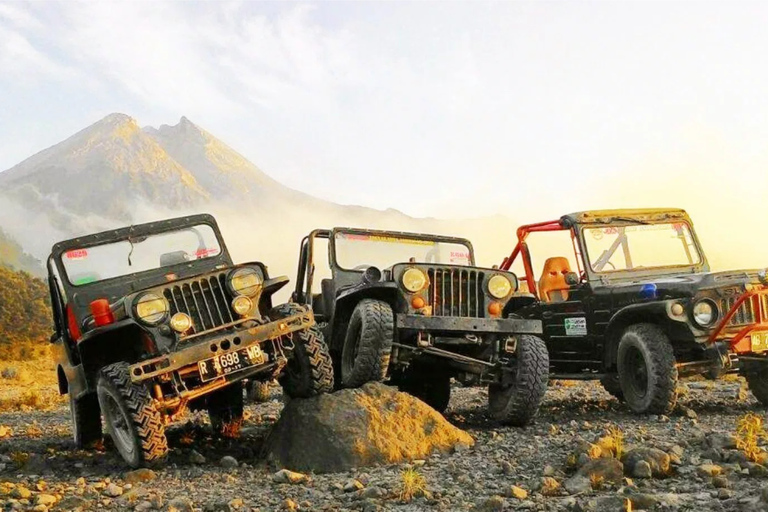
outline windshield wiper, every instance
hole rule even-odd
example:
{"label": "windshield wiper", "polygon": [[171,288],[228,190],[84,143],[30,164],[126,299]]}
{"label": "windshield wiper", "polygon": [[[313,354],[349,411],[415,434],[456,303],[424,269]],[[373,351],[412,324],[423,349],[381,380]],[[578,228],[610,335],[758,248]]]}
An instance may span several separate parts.
{"label": "windshield wiper", "polygon": [[635,223],[643,225],[649,225],[652,223],[634,218],[627,217],[615,216],[616,217],[611,217],[611,220],[616,220],[626,222]]}

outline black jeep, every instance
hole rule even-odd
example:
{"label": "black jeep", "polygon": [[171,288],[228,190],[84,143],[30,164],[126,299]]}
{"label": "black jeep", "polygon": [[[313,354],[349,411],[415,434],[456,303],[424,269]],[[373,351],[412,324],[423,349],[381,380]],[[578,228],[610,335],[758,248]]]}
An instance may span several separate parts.
{"label": "black jeep", "polygon": [[[302,240],[294,302],[310,304],[328,340],[335,368],[336,386],[357,387],[366,382],[387,379],[442,412],[449,405],[451,377],[465,384],[489,384],[489,409],[494,418],[513,425],[526,425],[536,414],[547,385],[548,362],[545,344],[538,336],[541,332],[541,321],[510,318],[517,309],[533,300],[531,295],[517,295],[518,282],[514,273],[476,267],[472,245],[465,239],[429,235],[361,229],[336,228],[332,230],[315,230]],[[326,259],[317,245],[327,245],[327,265],[316,268],[316,259]],[[318,292],[313,287],[317,270],[324,270]]]}
{"label": "black jeep", "polygon": [[187,408],[207,408],[214,430],[221,435],[235,435],[243,418],[242,380],[279,380],[288,395],[304,397],[332,390],[333,373],[330,355],[310,309],[293,303],[272,308],[272,295],[289,282],[287,277],[270,278],[263,263],[233,264],[213,216],[198,215],[127,227],[54,244],[47,266],[56,332],[51,338],[55,348],[60,393],[69,395],[75,443],[81,448],[102,438],[102,414],[107,430],[122,457],[133,467],[161,459],[168,451],[164,427]]}
{"label": "black jeep", "polygon": [[[523,226],[517,230],[518,245],[500,267],[507,270],[520,257],[529,291],[541,300],[518,311],[524,318],[542,319],[554,379],[600,379],[606,389],[638,413],[670,413],[676,402],[677,378],[698,374],[712,379],[729,372],[743,373],[754,396],[768,406],[768,281],[765,270],[747,270],[712,273],[687,213],[678,209],[585,211],[563,216],[559,220]],[[528,235],[537,232],[538,243],[529,245]],[[530,256],[533,248],[543,261],[543,265]],[[535,279],[534,264],[540,265],[539,281]]]}

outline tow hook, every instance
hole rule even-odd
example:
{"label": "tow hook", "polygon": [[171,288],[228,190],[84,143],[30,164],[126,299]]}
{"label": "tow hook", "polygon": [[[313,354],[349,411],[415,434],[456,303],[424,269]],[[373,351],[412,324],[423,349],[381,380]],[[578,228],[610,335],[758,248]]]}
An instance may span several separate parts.
{"label": "tow hook", "polygon": [[504,352],[513,354],[516,352],[517,344],[517,338],[513,336],[509,336],[511,337],[506,338],[504,345]]}

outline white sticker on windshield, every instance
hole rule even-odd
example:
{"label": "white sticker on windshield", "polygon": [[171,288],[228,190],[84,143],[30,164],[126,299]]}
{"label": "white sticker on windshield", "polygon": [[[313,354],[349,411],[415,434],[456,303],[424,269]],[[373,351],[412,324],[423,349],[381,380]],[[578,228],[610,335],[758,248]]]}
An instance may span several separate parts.
{"label": "white sticker on windshield", "polygon": [[565,318],[565,334],[568,336],[583,336],[587,335],[587,327],[586,318],[582,317],[575,318]]}

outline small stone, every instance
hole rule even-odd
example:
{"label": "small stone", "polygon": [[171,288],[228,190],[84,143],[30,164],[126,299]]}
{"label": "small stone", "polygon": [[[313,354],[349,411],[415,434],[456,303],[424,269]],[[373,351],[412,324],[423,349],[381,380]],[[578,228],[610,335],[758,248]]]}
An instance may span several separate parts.
{"label": "small stone", "polygon": [[381,498],[386,495],[386,490],[380,487],[376,486],[372,486],[363,489],[358,492],[358,498],[365,500],[366,499],[376,499]]}
{"label": "small stone", "polygon": [[151,502],[147,501],[143,501],[136,505],[134,509],[135,512],[145,512],[153,509],[153,506]]}
{"label": "small stone", "polygon": [[641,460],[636,463],[632,471],[632,475],[634,478],[647,479],[652,478],[652,469],[649,463],[645,460]]}
{"label": "small stone", "polygon": [[543,472],[543,476],[548,477],[550,477],[556,474],[556,472],[555,468],[550,465],[546,465],[544,468]]}
{"label": "small stone", "polygon": [[725,500],[729,499],[733,497],[733,494],[731,490],[724,488],[720,488],[717,495],[719,499],[724,500]]}
{"label": "small stone", "polygon": [[228,502],[228,506],[233,509],[239,509],[244,507],[244,500],[241,498],[234,498]]}
{"label": "small stone", "polygon": [[63,498],[58,504],[57,509],[62,510],[73,510],[89,508],[90,502],[84,498],[79,496],[74,495],[70,495]]}
{"label": "small stone", "polygon": [[514,472],[514,468],[510,462],[508,461],[502,461],[501,466],[501,470],[502,474],[506,475],[510,475]]}
{"label": "small stone", "polygon": [[474,510],[478,512],[495,512],[502,511],[504,507],[505,502],[503,497],[496,495],[491,497],[484,500],[477,504]]}
{"label": "small stone", "polygon": [[35,503],[38,505],[43,505],[49,507],[56,503],[57,499],[55,496],[48,494],[41,494],[36,495]]}
{"label": "small stone", "polygon": [[690,419],[698,419],[698,415],[697,414],[693,409],[687,408],[685,410],[685,416]]}
{"label": "small stone", "polygon": [[110,497],[117,497],[123,495],[123,488],[113,483],[111,483],[104,489],[103,494]]}
{"label": "small stone", "polygon": [[143,482],[147,482],[156,479],[157,475],[153,470],[146,468],[142,468],[129,472],[124,475],[124,481],[130,484],[133,484]]}
{"label": "small stone", "polygon": [[540,491],[542,495],[547,496],[553,496],[559,493],[560,489],[560,484],[553,477],[546,476],[541,479],[541,484]]}
{"label": "small stone", "polygon": [[528,491],[516,485],[512,485],[508,490],[508,496],[513,497],[519,500],[524,500],[528,498]]}
{"label": "small stone", "polygon": [[237,468],[239,464],[237,460],[234,457],[230,456],[225,456],[220,460],[220,464],[222,467],[231,469],[233,468]]}
{"label": "small stone", "polygon": [[352,480],[347,481],[343,487],[343,491],[347,493],[361,490],[365,487],[360,481],[355,479],[350,479]]}
{"label": "small stone", "polygon": [[190,462],[194,464],[202,464],[206,463],[206,458],[201,454],[195,450],[191,450],[189,457]]}
{"label": "small stone", "polygon": [[28,488],[21,486],[17,485],[11,493],[11,497],[18,499],[28,499],[32,496],[32,492]]}
{"label": "small stone", "polygon": [[712,478],[712,483],[714,487],[720,489],[724,489],[730,487],[730,484],[726,476],[721,475],[717,475]]}
{"label": "small stone", "polygon": [[282,509],[291,512],[298,511],[299,509],[299,505],[293,500],[289,498],[287,498],[283,501],[282,505]]}
{"label": "small stone", "polygon": [[713,464],[702,464],[697,468],[697,472],[699,476],[706,477],[712,477],[720,475],[722,473],[722,469],[720,466]]}
{"label": "small stone", "polygon": [[170,512],[193,512],[193,505],[192,501],[188,498],[184,497],[177,497],[169,501],[167,510]]}
{"label": "small stone", "polygon": [[291,471],[286,469],[282,469],[274,474],[272,478],[274,483],[298,484],[306,482],[308,479],[307,475],[300,473]]}

